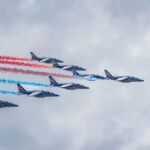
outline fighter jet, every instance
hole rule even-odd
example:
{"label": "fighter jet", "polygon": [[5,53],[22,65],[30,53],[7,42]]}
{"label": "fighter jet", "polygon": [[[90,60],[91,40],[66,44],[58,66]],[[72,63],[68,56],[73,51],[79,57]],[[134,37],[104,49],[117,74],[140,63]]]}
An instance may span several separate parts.
{"label": "fighter jet", "polygon": [[4,101],[0,101],[0,108],[11,107],[18,107],[18,105],[8,102]]}
{"label": "fighter jet", "polygon": [[73,75],[73,77],[83,79],[89,80],[90,81],[103,80],[106,78],[104,77],[99,75],[91,74],[80,74],[76,71],[74,71],[76,70],[72,71]]}
{"label": "fighter jet", "polygon": [[104,70],[104,71],[106,75],[106,79],[114,80],[120,82],[126,83],[133,82],[143,82],[144,80],[131,76],[114,76],[107,71],[108,70]]}
{"label": "fighter jet", "polygon": [[83,89],[89,89],[89,87],[84,86],[84,85],[72,83],[59,83],[55,81],[53,77],[49,76],[50,84],[50,86],[54,86],[69,90]]}
{"label": "fighter jet", "polygon": [[19,90],[17,94],[20,95],[24,94],[28,96],[39,98],[50,97],[55,97],[60,95],[46,91],[28,91],[23,88],[20,84],[17,84],[18,88],[18,90]]}
{"label": "fighter jet", "polygon": [[83,68],[78,66],[72,65],[59,65],[57,62],[53,61],[52,63],[53,67],[57,68],[68,71],[78,70],[79,71],[84,71],[87,70]]}
{"label": "fighter jet", "polygon": [[41,62],[42,62],[50,64],[52,63],[52,61],[60,63],[63,63],[63,61],[55,58],[45,57],[41,57],[41,58],[36,56],[33,52],[30,52],[32,58],[30,59],[35,60]]}

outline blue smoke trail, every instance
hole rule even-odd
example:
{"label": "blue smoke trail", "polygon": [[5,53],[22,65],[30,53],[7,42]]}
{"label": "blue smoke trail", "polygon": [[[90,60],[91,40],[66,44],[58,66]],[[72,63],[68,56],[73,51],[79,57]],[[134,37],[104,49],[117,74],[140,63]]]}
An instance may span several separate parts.
{"label": "blue smoke trail", "polygon": [[45,87],[49,87],[49,85],[47,84],[45,84],[33,82],[19,81],[14,80],[0,79],[0,83],[14,84],[20,84],[24,85],[37,86]]}
{"label": "blue smoke trail", "polygon": [[0,90],[0,94],[2,94],[13,95],[17,95],[17,92],[10,91],[6,91]]}

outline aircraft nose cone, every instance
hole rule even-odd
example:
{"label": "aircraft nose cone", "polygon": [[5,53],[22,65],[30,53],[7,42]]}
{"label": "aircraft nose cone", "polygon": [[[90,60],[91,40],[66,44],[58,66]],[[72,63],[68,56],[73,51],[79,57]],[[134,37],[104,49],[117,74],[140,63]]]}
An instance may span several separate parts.
{"label": "aircraft nose cone", "polygon": [[88,87],[84,87],[84,89],[91,89]]}
{"label": "aircraft nose cone", "polygon": [[54,97],[59,97],[59,95],[54,93],[49,94]]}
{"label": "aircraft nose cone", "polygon": [[135,78],[135,82],[144,82],[144,80],[139,78]]}
{"label": "aircraft nose cone", "polygon": [[86,89],[91,89],[88,87],[84,86],[81,88]]}
{"label": "aircraft nose cone", "polygon": [[20,107],[16,104],[12,104],[11,108],[12,107]]}
{"label": "aircraft nose cone", "polygon": [[86,71],[86,69],[81,67],[78,69],[81,71]]}
{"label": "aircraft nose cone", "polygon": [[55,60],[59,63],[63,63],[64,61],[57,59]]}
{"label": "aircraft nose cone", "polygon": [[139,82],[144,82],[144,80],[142,79],[138,79]]}
{"label": "aircraft nose cone", "polygon": [[75,66],[73,66],[73,67],[68,70],[71,71],[86,71],[86,69],[81,67]]}

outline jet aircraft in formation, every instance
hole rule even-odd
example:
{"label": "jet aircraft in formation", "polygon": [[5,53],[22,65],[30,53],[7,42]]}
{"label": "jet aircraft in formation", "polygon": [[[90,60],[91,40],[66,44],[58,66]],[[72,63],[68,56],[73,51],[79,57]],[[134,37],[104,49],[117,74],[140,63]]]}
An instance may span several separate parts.
{"label": "jet aircraft in formation", "polygon": [[133,82],[141,82],[145,81],[136,77],[130,76],[113,76],[108,70],[104,70],[104,71],[106,75],[106,79],[114,80],[120,82],[126,83]]}
{"label": "jet aircraft in formation", "polygon": [[25,89],[19,84],[17,84],[18,88],[18,90],[19,90],[17,94],[20,95],[24,94],[25,95],[32,97],[42,98],[47,97],[55,97],[60,95],[53,93],[52,93],[48,91],[37,91],[39,90],[32,91],[28,91]]}
{"label": "jet aircraft in formation", "polygon": [[53,67],[57,68],[68,71],[73,71],[74,70],[81,71],[85,71],[86,69],[82,67],[73,65],[61,65],[54,61],[52,61],[52,63]]}
{"label": "jet aircraft in formation", "polygon": [[85,79],[91,81],[95,81],[100,79],[101,80],[107,79],[114,80],[120,82],[128,83],[131,82],[143,82],[144,80],[131,76],[113,76],[106,70],[104,70],[104,71],[106,75],[106,77],[100,76],[101,75],[89,74],[80,74],[76,71],[85,71],[86,69],[82,67],[73,65],[61,65],[57,63],[63,63],[64,61],[54,58],[43,57],[41,58],[37,57],[33,52],[30,52],[32,57],[32,60],[35,60],[46,63],[49,63],[53,65],[53,67],[68,71],[71,71],[73,73],[73,77],[78,78]]}
{"label": "jet aircraft in formation", "polygon": [[18,107],[18,105],[8,102],[4,101],[0,101],[0,108],[11,107]]}
{"label": "jet aircraft in formation", "polygon": [[72,73],[73,73],[73,77],[83,79],[89,80],[90,81],[103,80],[106,78],[104,77],[99,75],[91,74],[79,74],[77,71],[73,70]]}
{"label": "jet aircraft in formation", "polygon": [[[106,76],[105,77],[100,75],[90,74],[81,74],[77,72],[80,71],[85,71],[86,69],[82,67],[73,65],[61,65],[58,63],[63,63],[64,61],[55,58],[45,57],[38,57],[32,52],[30,52],[32,58],[31,59],[36,61],[41,62],[48,64],[52,64],[54,66],[52,67],[58,68],[62,70],[70,71],[74,74],[72,75],[74,78],[78,78],[87,80],[91,81],[102,80],[112,80],[124,83],[137,82],[141,82],[145,81],[136,77],[130,76],[113,76],[108,70],[104,70]],[[17,94],[20,95],[25,95],[33,97],[41,98],[48,97],[57,97],[60,95],[46,91],[39,90],[29,91],[24,88],[24,87],[19,84],[17,84],[18,90]],[[49,76],[50,83],[49,86],[52,87],[52,86],[62,88],[68,90],[85,89],[89,89],[89,87],[76,83],[59,83],[51,76]],[[0,108],[9,107],[18,107],[18,105],[8,102],[0,101]]]}
{"label": "jet aircraft in formation", "polygon": [[58,68],[64,70],[71,71],[76,70],[80,71],[84,71],[87,70],[83,68],[78,66],[72,65],[61,65],[57,63],[63,63],[64,61],[54,58],[48,57],[41,57],[41,58],[36,56],[33,52],[30,52],[31,56],[31,59],[34,60],[45,63],[52,64],[53,64],[53,67]]}
{"label": "jet aircraft in formation", "polygon": [[49,76],[50,84],[50,86],[54,86],[69,90],[83,89],[88,89],[90,88],[83,85],[74,83],[59,83],[55,80],[54,79],[52,76]]}
{"label": "jet aircraft in formation", "polygon": [[55,62],[59,63],[63,63],[63,61],[55,58],[47,57],[38,57],[32,52],[30,52],[31,56],[31,59],[34,60],[41,62],[47,63],[50,64],[54,61]]}
{"label": "jet aircraft in formation", "polygon": [[[64,61],[54,58],[49,58],[45,57],[41,58],[37,57],[33,52],[30,52],[32,57],[32,60],[35,60],[46,63],[50,63],[54,66],[53,67],[68,71],[71,71],[73,73],[73,77],[77,78],[84,79],[91,81],[102,80],[107,79],[125,83],[136,82],[141,82],[145,81],[136,77],[130,76],[114,76],[110,74],[107,70],[104,70],[106,77],[100,76],[102,75],[88,74],[81,74],[76,71],[85,71],[86,69],[82,67],[73,65],[61,65],[57,63],[61,63]],[[56,85],[56,84],[53,80],[53,83],[51,78],[51,84],[55,84]],[[69,84],[61,85],[59,84],[61,86],[66,86]],[[73,84],[71,82],[70,86],[73,86]],[[74,85],[76,87],[78,86]],[[58,87],[58,83],[57,85]]]}

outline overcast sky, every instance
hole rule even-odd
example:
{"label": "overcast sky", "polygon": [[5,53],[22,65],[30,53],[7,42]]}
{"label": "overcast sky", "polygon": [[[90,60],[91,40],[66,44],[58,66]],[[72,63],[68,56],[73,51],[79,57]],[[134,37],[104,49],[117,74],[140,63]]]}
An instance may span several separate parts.
{"label": "overcast sky", "polygon": [[[30,57],[29,52],[32,51],[41,56],[55,57],[65,61],[65,64],[72,64],[81,66],[87,69],[87,73],[94,73],[104,75],[104,69],[108,69],[113,75],[132,75],[146,80],[142,83],[134,83],[126,84],[110,81],[101,81],[93,82],[76,80],[56,79],[61,82],[74,82],[81,83],[90,87],[90,90],[67,91],[55,88],[44,89],[60,94],[60,98],[47,98],[43,99],[29,98],[25,96],[12,96],[2,95],[0,99],[19,104],[20,108],[4,109],[0,109],[0,150],[150,150],[150,90],[149,76],[150,72],[150,0],[4,0],[0,0],[0,55],[8,55],[20,57]],[[48,83],[48,77],[37,77],[29,75],[20,75],[7,73],[1,73],[1,78],[15,79],[20,80]],[[15,85],[6,85],[0,84],[0,89],[18,91]],[[70,73],[55,69],[48,71],[55,72],[66,74]],[[36,87],[25,87],[31,90]]]}

